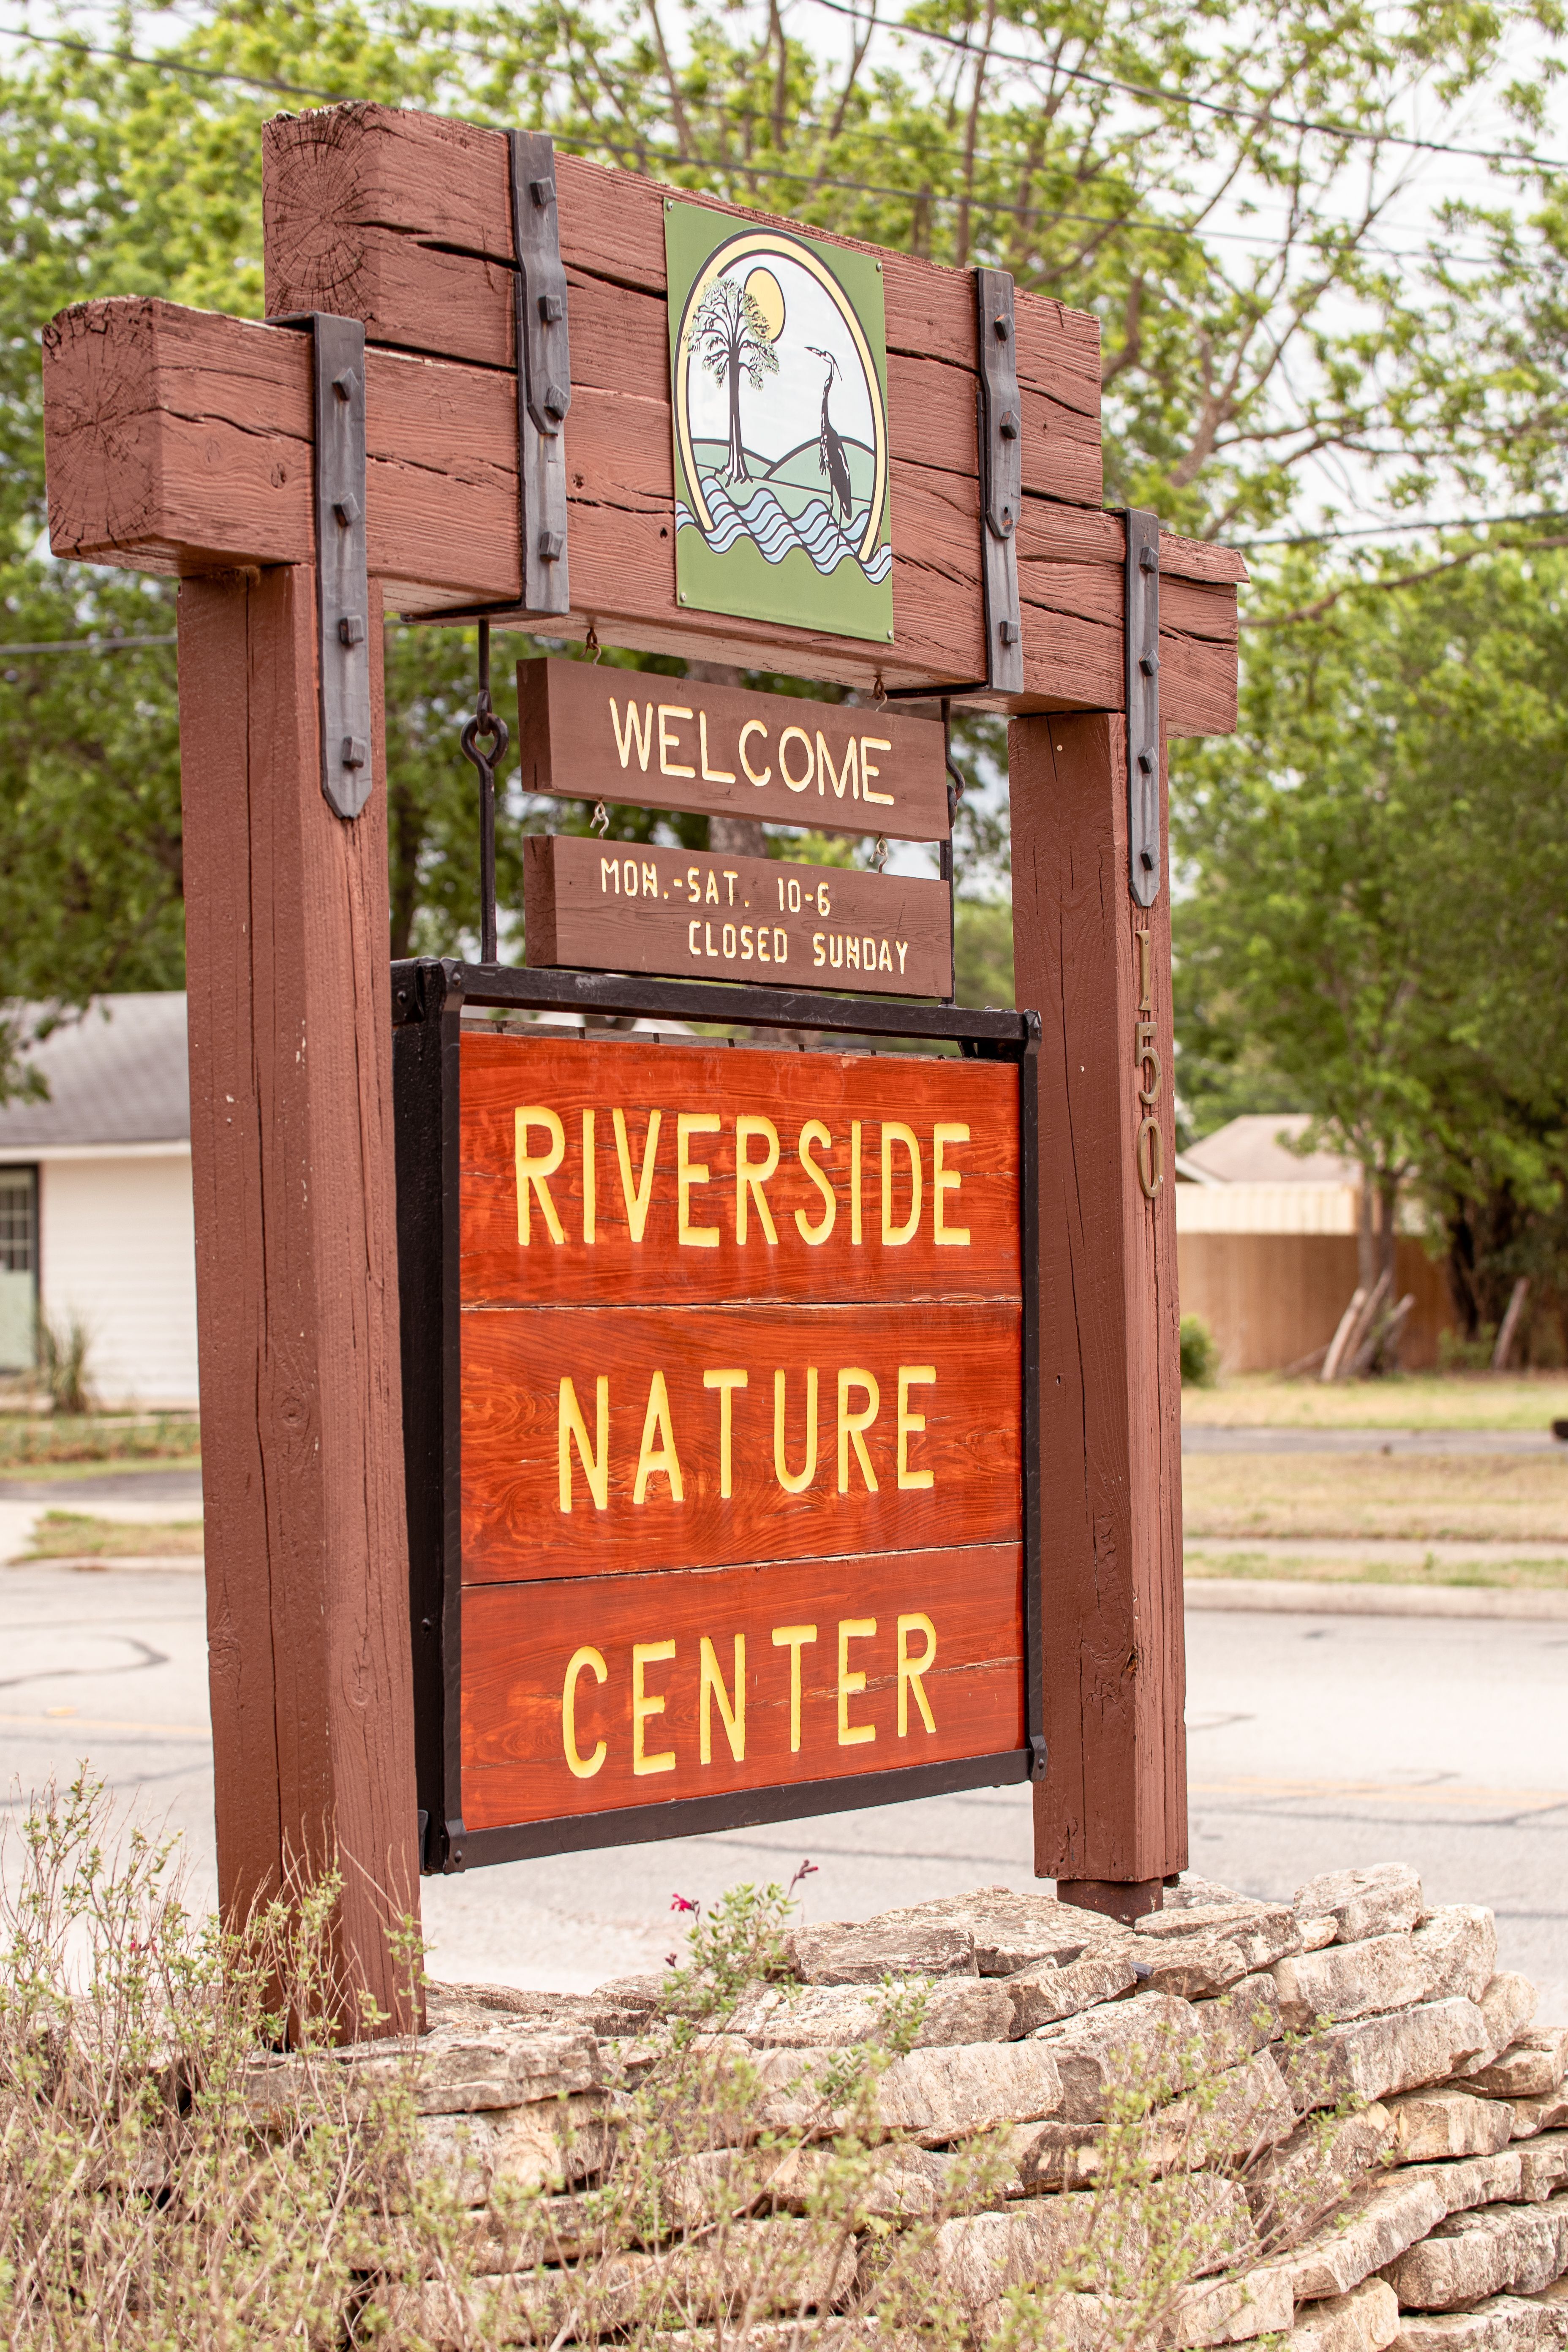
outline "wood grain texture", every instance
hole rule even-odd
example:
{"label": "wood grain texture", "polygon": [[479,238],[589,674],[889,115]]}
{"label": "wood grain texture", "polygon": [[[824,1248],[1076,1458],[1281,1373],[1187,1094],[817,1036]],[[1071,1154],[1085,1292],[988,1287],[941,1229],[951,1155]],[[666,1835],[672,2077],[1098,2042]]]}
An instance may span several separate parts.
{"label": "wood grain texture", "polygon": [[[1017,1539],[1021,1522],[1020,1312],[1013,1305],[959,1303],[935,1313],[911,1306],[536,1308],[471,1310],[462,1316],[462,1535],[464,1582],[627,1572],[632,1568],[689,1567]],[[563,1381],[571,1380],[589,1452],[608,1467],[604,1507],[595,1503],[578,1438],[563,1439]],[[810,1482],[796,1494],[780,1483],[778,1372],[784,1370],[782,1454],[786,1474]],[[865,1463],[839,1423],[864,1415]],[[746,1385],[727,1391],[707,1385],[707,1373],[744,1372]],[[722,1430],[730,1419],[730,1495],[724,1496]],[[900,1405],[925,1426],[899,1436]],[[607,1380],[603,1426],[597,1413],[599,1378]],[[816,1398],[815,1450],[811,1445],[810,1399]],[[643,1470],[670,1454],[675,1466]],[[841,1371],[870,1375],[844,1386]]]}
{"label": "wood grain texture", "polygon": [[[184,584],[179,600],[180,686],[192,1111],[212,1710],[221,1905],[232,1921],[279,1892],[292,1872],[343,1868],[338,1944],[347,1990],[369,1990],[398,2031],[412,2021],[385,1931],[418,1906],[394,1225],[384,790],[353,826],[334,818],[321,794],[310,573],[280,569]],[[381,761],[379,667],[374,758]]]}
{"label": "wood grain texture", "polygon": [[[465,1034],[462,1043],[460,1294],[465,1306],[700,1305],[717,1301],[789,1301],[805,1304],[1021,1298],[1018,1202],[1018,1076],[1013,1066],[914,1056],[796,1052],[566,1038],[536,1030],[530,1034]],[[921,1214],[908,1241],[883,1239],[883,1123],[908,1128],[920,1158]],[[519,1111],[541,1106],[562,1121],[560,1168],[542,1177],[562,1237],[555,1241],[534,1179],[527,1179],[528,1242],[521,1241],[518,1179]],[[753,1186],[746,1188],[744,1238],[736,1178],[738,1119],[767,1119],[779,1138],[778,1172],[760,1182],[778,1238],[770,1242]],[[889,1138],[889,1226],[895,1235],[907,1227],[911,1208],[910,1146]],[[713,1243],[681,1242],[680,1114],[718,1122],[686,1138],[688,1227],[715,1234]],[[593,1113],[594,1242],[584,1241],[584,1113]],[[942,1210],[942,1240],[937,1234],[936,1127],[966,1126],[969,1139],[943,1138]],[[526,1129],[523,1156],[542,1160],[553,1148],[543,1121]],[[856,1239],[854,1125],[860,1123],[860,1239]],[[757,1132],[745,1144],[752,1169],[768,1158],[767,1136]],[[801,1158],[805,1127],[815,1120],[828,1131],[805,1139],[805,1156],[821,1172],[820,1183]],[[625,1164],[614,1118],[623,1110]]]}
{"label": "wood grain texture", "polygon": [[[1016,1750],[1024,1742],[1020,1552],[1011,1544],[992,1549],[901,1554],[781,1566],[468,1589],[463,1601],[463,1801],[468,1830]],[[598,1653],[572,1676],[571,1727],[580,1769],[567,1764],[563,1700],[572,1660],[585,1647]],[[900,1658],[917,1669],[934,1642],[934,1657],[920,1681],[930,1726],[907,1672],[900,1689]],[[734,1737],[713,1693],[713,1673],[721,1675]],[[636,1660],[633,1647],[670,1644],[674,1654]],[[703,1705],[702,1643],[710,1643],[709,1696]]]}
{"label": "wood grain texture", "polygon": [[[309,342],[301,334],[153,301],[115,300],[77,306],[51,323],[43,339],[51,543],[58,554],[137,569],[199,574],[237,563],[307,562],[312,551]],[[896,647],[881,653],[843,639],[681,610],[676,601],[672,539],[673,483],[668,402],[584,389],[575,394],[566,430],[574,615],[567,625],[643,651],[679,648],[718,661],[788,663],[797,674],[865,688],[879,669],[890,686],[972,679],[982,660],[978,490],[971,475],[898,457],[892,467]],[[519,594],[515,392],[504,373],[372,349],[366,363],[369,563],[394,609],[429,614],[472,603],[502,604]],[[1121,707],[1121,527],[1118,518],[1026,496],[1018,530],[1026,688],[1016,708]],[[1235,555],[1163,537],[1162,702],[1172,731],[1195,733],[1235,724]]]}
{"label": "wood grain texture", "polygon": [[950,887],[939,880],[793,864],[784,860],[651,848],[632,853],[574,835],[525,838],[523,875],[527,961],[532,965],[945,999],[953,984]]}
{"label": "wood grain texture", "polygon": [[[500,368],[514,368],[508,166],[504,138],[494,131],[402,110],[354,105],[277,120],[264,131],[264,243],[268,311],[274,316],[330,307],[365,320],[372,339]],[[561,246],[569,276],[574,384],[667,396],[663,201],[668,193],[727,217],[796,228],[800,226],[559,152],[556,160]],[[975,470],[973,396],[956,379],[975,370],[973,286],[969,274],[816,229],[822,241],[880,252],[884,262],[891,433],[899,454],[919,454],[910,436],[922,436],[936,452],[927,461]],[[1099,321],[1054,300],[1025,293],[1018,297],[1017,356],[1024,415],[1026,482],[1047,494],[1100,503]],[[948,427],[933,434],[932,404]]]}
{"label": "wood grain texture", "polygon": [[929,719],[695,679],[653,678],[591,663],[540,656],[518,664],[519,731],[516,756],[519,787],[528,793],[813,826],[831,832],[921,841],[944,840],[950,833],[942,730]]}
{"label": "wood grain texture", "polygon": [[[1135,910],[1128,888],[1128,808],[1123,729],[1112,717],[1016,721],[1009,733],[1017,1001],[1041,1012],[1040,1134],[1064,1142],[1040,1151],[1039,1205],[1043,1615],[1049,1776],[1036,1790],[1036,1870],[1058,1878],[1131,1882],[1162,1877],[1186,1865],[1178,1328],[1174,1219],[1168,875],[1149,915]],[[1152,1204],[1142,1193],[1136,1168],[1138,968],[1134,918],[1152,931],[1155,1042],[1166,1076],[1158,1106],[1166,1178]]]}

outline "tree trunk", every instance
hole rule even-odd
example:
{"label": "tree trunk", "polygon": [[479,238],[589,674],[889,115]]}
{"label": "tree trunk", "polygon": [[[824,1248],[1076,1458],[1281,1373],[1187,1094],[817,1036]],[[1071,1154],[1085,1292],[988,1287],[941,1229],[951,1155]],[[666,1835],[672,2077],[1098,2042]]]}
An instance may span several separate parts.
{"label": "tree trunk", "polygon": [[1378,1204],[1379,1221],[1377,1273],[1387,1273],[1392,1295],[1396,1280],[1397,1222],[1399,1179],[1384,1173],[1378,1180]]}
{"label": "tree trunk", "polygon": [[725,478],[731,485],[750,478],[742,436],[738,354],[732,354],[728,373],[729,388],[730,436]]}
{"label": "tree trunk", "polygon": [[1375,1220],[1376,1195],[1371,1171],[1363,1167],[1360,1190],[1357,1242],[1357,1285],[1365,1291],[1370,1291],[1381,1269]]}

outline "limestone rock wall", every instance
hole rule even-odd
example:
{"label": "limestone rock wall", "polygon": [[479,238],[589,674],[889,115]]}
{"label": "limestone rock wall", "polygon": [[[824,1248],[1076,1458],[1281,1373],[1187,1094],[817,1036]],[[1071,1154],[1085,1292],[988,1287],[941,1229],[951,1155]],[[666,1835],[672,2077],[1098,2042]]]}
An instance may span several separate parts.
{"label": "limestone rock wall", "polygon": [[[749,2251],[742,2336],[780,2351],[803,2335],[835,2352],[893,2340],[855,2311],[858,2268],[901,2222],[939,2217],[921,2256],[943,2300],[946,2338],[984,2347],[1004,2323],[1009,2295],[1060,2277],[1063,2254],[1089,2242],[1097,2181],[1131,2147],[1165,2227],[1189,2231],[1204,2253],[1146,2339],[1161,2352],[1269,2340],[1302,2352],[1524,2352],[1568,2345],[1568,2029],[1534,2027],[1534,1987],[1497,1967],[1492,1916],[1473,1906],[1428,1909],[1414,1871],[1389,1864],[1315,1878],[1284,1906],[1190,1880],[1132,1930],[1047,1898],[991,1888],[858,1922],[805,1927],[788,1949],[796,1979],[748,1989],[708,2041],[755,2069],[756,2104],[733,2147],[702,2156],[702,2193],[672,2180],[661,2236],[625,2256],[628,2315],[640,2281],[679,2275],[717,2338],[738,2332],[709,2230],[716,2186]],[[621,2101],[646,2057],[661,1986],[639,1979],[578,1999],[463,1987],[438,1990],[419,2059],[426,2160],[449,2174],[504,2262],[506,2195],[533,2189],[563,2208],[607,2159]],[[894,1979],[921,2017],[911,2045],[875,2080],[873,2132],[889,2136],[863,2234],[829,2247],[805,2220],[808,2183],[849,2123],[855,2047],[875,2042]],[[494,2273],[483,2341],[572,2341],[574,2274],[569,2262]],[[1124,2242],[1121,2271],[1079,2278],[1059,2321],[1073,2347],[1115,2342],[1128,2284]],[[998,2156],[980,2209],[952,2210],[951,2189],[967,2153],[983,2145]],[[772,2130],[802,2137],[785,2164],[758,2157]],[[438,2341],[445,2333],[438,2282],[420,2323]],[[1126,2125],[1128,2084],[1153,2092],[1147,2114]],[[343,2062],[370,2071],[392,2062],[363,2050]]]}

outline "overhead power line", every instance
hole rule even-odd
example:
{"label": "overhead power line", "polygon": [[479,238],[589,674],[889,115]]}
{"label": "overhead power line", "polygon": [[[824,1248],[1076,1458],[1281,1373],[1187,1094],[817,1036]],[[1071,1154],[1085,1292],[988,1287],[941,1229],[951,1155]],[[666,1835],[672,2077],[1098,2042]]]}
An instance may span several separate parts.
{"label": "overhead power line", "polygon": [[1549,509],[1528,512],[1382,523],[1348,530],[1331,529],[1320,531],[1258,538],[1247,541],[1227,540],[1226,543],[1246,553],[1260,548],[1290,547],[1380,538],[1429,530],[1488,529],[1505,525],[1542,523],[1568,517],[1568,509]]}
{"label": "overhead power line", "polygon": [[847,0],[815,0],[815,5],[878,30],[910,39],[933,41],[973,57],[1050,73],[1135,96],[1163,106],[1195,108],[1210,113],[1259,123],[1271,128],[1309,131],[1332,137],[1491,162],[1536,163],[1552,169],[1568,169],[1561,159],[1523,154],[1514,150],[1485,150],[1352,125],[1281,115],[1263,107],[1256,109],[1107,76],[1041,58],[1031,58],[986,45],[982,48],[953,35],[866,16]]}
{"label": "overhead power line", "polygon": [[31,656],[77,652],[109,653],[134,647],[172,646],[177,643],[176,634],[170,634],[106,638],[90,636],[75,639],[0,645],[0,657]]}

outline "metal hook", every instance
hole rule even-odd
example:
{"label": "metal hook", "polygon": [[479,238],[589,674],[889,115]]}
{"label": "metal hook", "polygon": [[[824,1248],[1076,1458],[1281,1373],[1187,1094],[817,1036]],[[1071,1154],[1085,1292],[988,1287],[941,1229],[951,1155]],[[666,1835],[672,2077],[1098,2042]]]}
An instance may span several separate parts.
{"label": "metal hook", "polygon": [[[482,618],[479,625],[479,686],[474,716],[465,724],[460,736],[460,750],[477,771],[479,787],[480,886],[480,962],[488,964],[498,962],[496,890],[495,774],[510,743],[510,729],[491,708],[489,677],[489,622]],[[481,739],[492,748],[484,752],[479,748]]]}
{"label": "metal hook", "polygon": [[601,661],[603,649],[595,625],[590,620],[584,642],[584,649],[591,656],[593,664],[596,665]]}
{"label": "metal hook", "polygon": [[609,814],[605,803],[602,799],[595,803],[591,821],[592,829],[602,837],[607,834],[609,824]]}
{"label": "metal hook", "polygon": [[883,871],[890,854],[889,844],[885,836],[879,835],[876,840],[872,853],[871,863],[872,869],[879,874]]}
{"label": "metal hook", "polygon": [[881,672],[879,668],[875,674],[873,687],[873,698],[874,708],[879,712],[886,705],[888,697]]}

